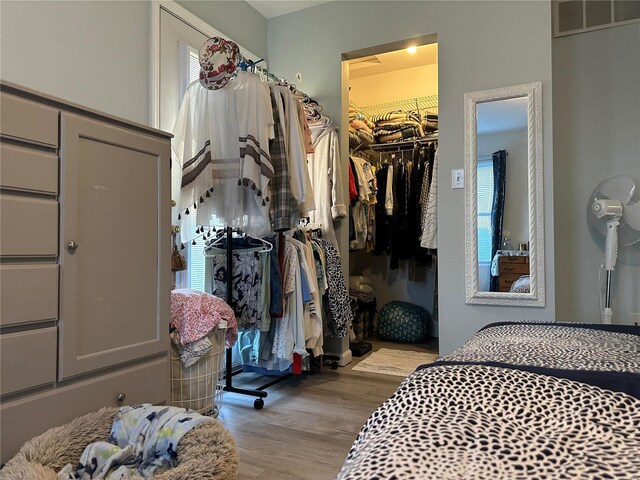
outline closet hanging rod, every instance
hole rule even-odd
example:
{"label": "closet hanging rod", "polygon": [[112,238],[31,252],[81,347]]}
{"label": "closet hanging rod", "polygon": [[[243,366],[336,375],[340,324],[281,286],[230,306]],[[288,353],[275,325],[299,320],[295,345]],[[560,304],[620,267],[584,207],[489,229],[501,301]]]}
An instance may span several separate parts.
{"label": "closet hanging rod", "polygon": [[426,137],[414,140],[401,142],[397,142],[384,144],[373,144],[369,147],[375,151],[398,151],[413,148],[417,145],[423,145],[438,142],[438,138],[437,134],[430,137]]}

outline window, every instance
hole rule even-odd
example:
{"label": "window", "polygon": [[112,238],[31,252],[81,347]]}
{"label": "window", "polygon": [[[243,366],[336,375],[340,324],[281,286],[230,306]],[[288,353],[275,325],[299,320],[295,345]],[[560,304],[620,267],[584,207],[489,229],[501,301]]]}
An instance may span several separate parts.
{"label": "window", "polygon": [[493,192],[494,188],[493,181],[493,161],[478,161],[477,184],[477,217],[478,239],[478,263],[490,263],[492,259],[491,256],[492,243],[491,238],[491,216],[493,200]]}
{"label": "window", "polygon": [[[189,267],[187,271],[187,287],[196,290],[201,291],[205,291],[205,272],[204,241],[200,238],[194,246],[190,241],[187,245],[187,258]],[[198,51],[184,42],[180,42],[181,71],[180,72],[180,100],[183,97],[188,85],[199,78],[200,67]]]}
{"label": "window", "polygon": [[181,101],[188,86],[191,83],[199,78],[200,67],[199,60],[199,52],[184,41],[180,41],[180,62],[181,66],[180,71],[180,101]]}
{"label": "window", "polygon": [[[170,0],[159,0],[154,2],[151,14],[152,49],[151,116],[152,125],[165,131],[172,132],[185,91],[188,86],[199,78],[199,48],[207,39],[216,36],[228,38],[224,35],[178,4]],[[182,252],[187,260],[189,270],[176,274],[176,285],[180,288],[190,288],[204,291],[205,283],[205,272],[204,241],[198,237],[194,246],[191,241],[185,242],[185,248]],[[172,198],[178,201],[180,193],[181,172],[174,160],[172,171]],[[260,58],[239,45],[240,52],[244,58],[255,61]],[[177,223],[177,210],[173,209],[172,223]],[[209,224],[220,226],[214,217]],[[194,225],[189,231],[196,231]],[[261,66],[266,67],[264,61]]]}

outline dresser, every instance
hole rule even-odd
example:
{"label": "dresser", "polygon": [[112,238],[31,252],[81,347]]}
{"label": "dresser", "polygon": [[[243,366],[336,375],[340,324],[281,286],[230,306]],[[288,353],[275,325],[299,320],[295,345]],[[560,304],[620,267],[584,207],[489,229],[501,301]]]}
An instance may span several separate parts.
{"label": "dresser", "polygon": [[509,292],[513,282],[524,275],[529,275],[530,271],[529,264],[529,256],[517,255],[518,256],[504,255],[498,255],[498,292]]}
{"label": "dresser", "polygon": [[146,402],[163,404],[168,398],[168,330],[171,281],[170,262],[170,135],[2,81],[0,85],[0,437],[1,464],[7,461],[27,439],[99,407]]}

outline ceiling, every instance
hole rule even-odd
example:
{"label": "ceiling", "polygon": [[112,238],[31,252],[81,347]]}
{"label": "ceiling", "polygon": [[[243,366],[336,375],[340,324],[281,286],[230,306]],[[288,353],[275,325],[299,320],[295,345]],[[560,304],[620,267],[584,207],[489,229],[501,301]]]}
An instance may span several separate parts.
{"label": "ceiling", "polygon": [[517,98],[504,100],[481,103],[477,104],[477,126],[478,134],[487,134],[519,129],[527,130],[527,113],[528,101],[526,97]]}
{"label": "ceiling", "polygon": [[437,44],[430,44],[417,47],[416,53],[411,54],[406,49],[360,58],[349,61],[349,78],[354,79],[415,67],[436,64],[438,61],[438,49]]}
{"label": "ceiling", "polygon": [[263,16],[267,19],[287,14],[326,3],[334,0],[287,0],[283,1],[261,0],[247,0],[248,3]]}

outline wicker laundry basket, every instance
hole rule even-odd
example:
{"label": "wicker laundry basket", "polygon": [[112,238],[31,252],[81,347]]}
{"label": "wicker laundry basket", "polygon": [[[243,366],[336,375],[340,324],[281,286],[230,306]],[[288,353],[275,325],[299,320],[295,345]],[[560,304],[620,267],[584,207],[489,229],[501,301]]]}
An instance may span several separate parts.
{"label": "wicker laundry basket", "polygon": [[170,365],[170,404],[174,406],[193,410],[199,413],[217,417],[222,404],[223,386],[222,382],[225,360],[225,338],[226,328],[218,328],[209,333],[208,337],[212,344],[210,351],[193,365],[189,367],[184,367],[177,348],[172,342]]}

